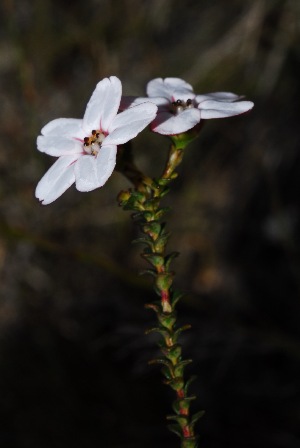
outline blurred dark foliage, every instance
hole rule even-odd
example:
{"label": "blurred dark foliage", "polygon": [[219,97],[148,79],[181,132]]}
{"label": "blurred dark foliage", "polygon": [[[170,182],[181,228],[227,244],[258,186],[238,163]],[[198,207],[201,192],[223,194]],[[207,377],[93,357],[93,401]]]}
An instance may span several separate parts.
{"label": "blurred dark foliage", "polygon": [[[189,147],[178,178],[165,202],[174,209],[169,215],[173,237],[169,247],[182,253],[175,265],[177,286],[188,292],[180,307],[181,323],[192,323],[192,329],[183,338],[186,356],[195,359],[191,370],[199,376],[192,389],[198,398],[194,409],[207,409],[199,425],[201,448],[299,448],[300,406],[300,297],[299,208],[300,174],[299,129],[300,103],[300,2],[296,0],[233,0],[223,1],[127,0],[2,0],[0,7],[0,265],[1,269],[0,338],[0,445],[4,448],[93,447],[124,448],[177,446],[178,441],[165,428],[165,415],[170,412],[171,395],[162,383],[159,370],[146,364],[156,353],[156,337],[142,334],[154,323],[154,316],[142,306],[154,298],[148,280],[136,275],[145,265],[138,252],[142,249],[129,244],[138,233],[129,216],[117,207],[116,197],[120,189],[129,187],[127,180],[116,172],[103,189],[83,195],[72,188],[53,204],[42,208],[34,198],[35,185],[52,162],[51,157],[36,152],[35,140],[43,125],[57,117],[81,117],[96,83],[105,76],[116,75],[121,78],[125,95],[143,95],[146,83],[154,77],[179,76],[193,84],[197,93],[225,90],[243,94],[256,103],[251,113],[225,120],[207,120],[199,139]],[[149,175],[158,175],[165,159],[169,141],[146,131],[133,142],[137,162]]]}

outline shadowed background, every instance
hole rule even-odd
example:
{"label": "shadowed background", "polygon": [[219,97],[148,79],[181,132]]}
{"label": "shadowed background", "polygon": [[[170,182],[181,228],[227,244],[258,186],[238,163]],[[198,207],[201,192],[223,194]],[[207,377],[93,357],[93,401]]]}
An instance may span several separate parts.
{"label": "shadowed background", "polygon": [[[129,216],[116,205],[117,192],[129,187],[128,181],[115,172],[103,188],[84,195],[72,188],[50,206],[40,206],[34,196],[35,185],[55,159],[37,152],[35,139],[46,122],[59,117],[81,117],[96,83],[105,76],[116,75],[122,80],[124,95],[144,95],[146,83],[156,77],[178,76],[193,84],[195,92],[234,91],[256,102],[252,113],[228,119],[207,121],[199,138],[189,147],[171,193],[163,202],[173,207],[168,216],[172,233],[169,249],[182,252],[175,264],[177,286],[188,293],[180,306],[180,324],[192,323],[192,330],[184,335],[185,356],[195,361],[188,371],[199,375],[192,388],[198,398],[193,408],[207,410],[199,425],[201,448],[299,448],[300,338],[299,216],[300,166],[299,139],[300,86],[300,3],[296,0],[239,0],[218,1],[132,0],[123,1],[3,0],[0,7],[0,214],[0,445],[6,448],[31,448],[92,447],[125,448],[178,446],[178,441],[165,427],[165,415],[170,413],[171,392],[163,385],[159,369],[146,364],[156,353],[156,337],[143,335],[155,318],[143,305],[154,298],[148,279],[136,274],[146,265],[139,255],[141,248],[129,244],[138,234]],[[132,142],[137,164],[151,176],[160,174],[169,144],[167,139],[145,131]]]}

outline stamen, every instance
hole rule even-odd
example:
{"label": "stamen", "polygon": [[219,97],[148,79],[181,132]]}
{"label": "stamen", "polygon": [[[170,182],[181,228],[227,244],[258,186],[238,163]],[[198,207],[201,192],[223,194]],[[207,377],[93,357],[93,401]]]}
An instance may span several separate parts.
{"label": "stamen", "polygon": [[182,112],[186,109],[189,109],[194,107],[193,101],[192,99],[188,99],[185,101],[180,99],[176,99],[178,100],[172,102],[171,105],[172,105],[171,110],[176,115]]}
{"label": "stamen", "polygon": [[99,130],[92,130],[91,132],[91,136],[89,137],[84,137],[83,141],[84,151],[88,154],[92,155],[97,156],[98,153],[101,147],[101,145],[105,138],[105,135]]}

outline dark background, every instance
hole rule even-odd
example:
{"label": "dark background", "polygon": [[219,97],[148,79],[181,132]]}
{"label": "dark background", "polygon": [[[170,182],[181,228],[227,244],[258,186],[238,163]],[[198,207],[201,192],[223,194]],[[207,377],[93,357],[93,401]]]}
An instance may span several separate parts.
{"label": "dark background", "polygon": [[[128,181],[116,172],[103,188],[84,195],[71,188],[57,202],[43,208],[34,197],[35,185],[55,159],[37,152],[35,141],[43,125],[57,117],[82,117],[87,102],[98,80],[113,74],[121,78],[125,95],[144,95],[146,83],[155,77],[179,76],[194,85],[196,93],[230,90],[255,101],[255,108],[248,114],[228,119],[207,121],[199,138],[188,149],[178,177],[164,203],[173,207],[168,217],[172,234],[169,250],[180,250],[181,256],[174,264],[177,286],[188,293],[179,308],[181,324],[191,323],[193,328],[182,338],[186,355],[195,361],[187,370],[199,376],[192,388],[198,398],[193,409],[206,409],[206,416],[199,422],[200,448],[299,448],[300,344],[299,209],[300,175],[299,131],[300,93],[300,2],[296,0],[158,1],[1,0],[0,13],[0,197],[0,445],[4,448],[129,448],[178,446],[178,439],[165,428],[165,415],[171,412],[172,393],[163,385],[159,369],[146,363],[156,355],[156,336],[145,336],[143,332],[154,324],[154,315],[143,306],[154,298],[147,278],[136,275],[146,265],[139,255],[142,248],[129,244],[138,234],[129,215],[117,207],[116,196],[120,190],[129,187]],[[161,172],[168,147],[168,139],[145,131],[132,142],[138,165],[153,177]]]}

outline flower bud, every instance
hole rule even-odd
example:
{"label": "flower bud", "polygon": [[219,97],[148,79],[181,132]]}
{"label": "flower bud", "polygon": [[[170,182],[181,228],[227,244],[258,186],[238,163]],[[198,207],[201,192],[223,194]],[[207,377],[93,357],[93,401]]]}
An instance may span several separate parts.
{"label": "flower bud", "polygon": [[120,192],[117,198],[117,199],[120,204],[121,205],[125,205],[130,198],[131,196],[131,192],[127,190],[128,191],[124,191],[124,190]]}

